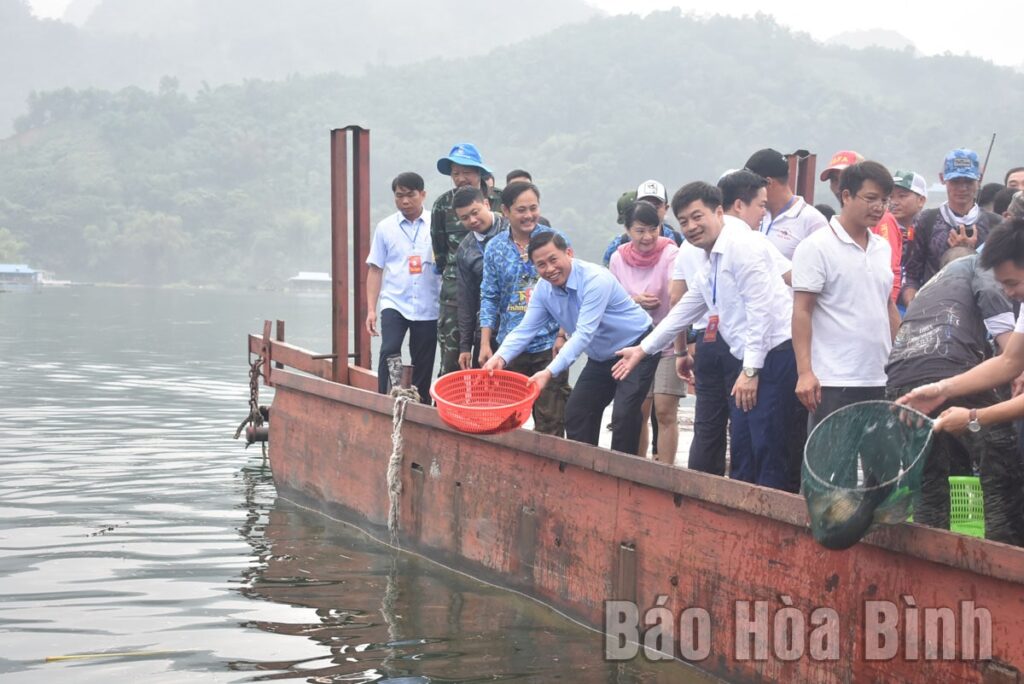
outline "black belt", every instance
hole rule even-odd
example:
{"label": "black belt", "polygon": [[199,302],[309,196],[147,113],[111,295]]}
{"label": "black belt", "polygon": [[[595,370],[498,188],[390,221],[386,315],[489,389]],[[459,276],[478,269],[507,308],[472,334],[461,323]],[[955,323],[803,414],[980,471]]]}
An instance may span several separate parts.
{"label": "black belt", "polygon": [[646,337],[653,331],[654,327],[655,326],[651,325],[637,338],[628,346],[638,346],[642,341]]}

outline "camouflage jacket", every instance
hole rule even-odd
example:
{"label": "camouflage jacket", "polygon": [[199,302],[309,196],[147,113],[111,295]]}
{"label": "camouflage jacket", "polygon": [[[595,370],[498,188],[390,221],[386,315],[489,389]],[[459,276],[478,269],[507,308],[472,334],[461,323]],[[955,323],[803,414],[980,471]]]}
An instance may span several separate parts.
{"label": "camouflage jacket", "polygon": [[[441,306],[457,307],[457,271],[455,255],[462,240],[468,232],[456,218],[452,203],[456,188],[452,188],[437,198],[431,210],[431,237],[434,256],[435,267],[442,276],[440,295]],[[488,198],[492,211],[501,212],[500,189],[494,188]]]}

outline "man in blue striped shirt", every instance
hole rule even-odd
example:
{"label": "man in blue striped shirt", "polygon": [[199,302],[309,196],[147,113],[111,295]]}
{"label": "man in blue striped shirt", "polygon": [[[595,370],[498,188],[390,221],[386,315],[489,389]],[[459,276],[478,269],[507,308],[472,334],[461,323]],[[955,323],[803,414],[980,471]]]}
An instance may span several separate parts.
{"label": "man in blue striped shirt", "polygon": [[594,445],[598,444],[604,409],[614,400],[612,419],[612,449],[635,455],[638,449],[642,419],[641,406],[653,380],[659,357],[651,356],[641,362],[636,371],[620,381],[613,380],[611,370],[617,359],[616,350],[635,344],[651,329],[652,319],[630,296],[610,272],[599,266],[575,258],[562,235],[546,231],[533,234],[527,252],[542,280],[537,284],[522,320],[507,336],[484,368],[501,369],[526,349],[535,336],[557,326],[568,334],[568,340],[547,367],[533,374],[529,380],[543,389],[552,378],[564,374],[579,356],[585,353],[589,359],[570,395],[565,412],[566,437]]}
{"label": "man in blue striped shirt", "polygon": [[[528,245],[532,236],[542,232],[551,232],[552,228],[538,223],[540,215],[540,192],[532,183],[516,182],[508,185],[502,192],[502,212],[509,222],[509,230],[489,241],[484,252],[480,312],[481,339],[479,361],[485,364],[492,354],[492,338],[500,345],[506,336],[518,326],[524,317],[539,277],[528,257]],[[561,373],[542,391],[533,408],[534,429],[538,432],[560,436],[564,435],[564,411],[569,394],[568,373]],[[532,336],[525,349],[508,369],[530,377],[549,364],[562,336],[556,323],[551,322]]]}
{"label": "man in blue striped shirt", "polygon": [[[435,270],[430,235],[430,216],[423,207],[426,194],[422,177],[414,172],[406,172],[398,175],[392,182],[395,204],[398,211],[380,222],[374,232],[368,257],[367,294],[368,314],[364,325],[371,336],[380,335],[382,339],[378,367],[378,392],[387,393],[390,387],[387,358],[394,355],[401,355],[401,348],[405,335],[409,333],[410,356],[414,367],[413,383],[418,389],[422,403],[430,403],[429,390],[437,346],[438,296],[442,280]],[[377,314],[378,299],[381,308],[379,324]]]}

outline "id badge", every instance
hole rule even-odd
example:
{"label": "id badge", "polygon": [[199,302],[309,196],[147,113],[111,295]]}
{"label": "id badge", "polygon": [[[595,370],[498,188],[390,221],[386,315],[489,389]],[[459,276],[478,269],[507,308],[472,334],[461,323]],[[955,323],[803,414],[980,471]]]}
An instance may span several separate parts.
{"label": "id badge", "polygon": [[419,255],[410,255],[408,258],[409,273],[415,275],[422,273],[423,267],[422,257]]}
{"label": "id badge", "polygon": [[719,322],[719,316],[715,314],[709,317],[707,325],[705,329],[703,340],[705,342],[715,342],[717,339],[717,334]]}

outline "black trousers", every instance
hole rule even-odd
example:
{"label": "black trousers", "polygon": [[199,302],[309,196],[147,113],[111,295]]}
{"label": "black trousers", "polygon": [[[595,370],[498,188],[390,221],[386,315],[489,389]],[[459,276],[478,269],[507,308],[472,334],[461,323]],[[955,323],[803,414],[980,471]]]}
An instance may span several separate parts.
{"label": "black trousers", "polygon": [[[967,431],[958,435],[942,432],[935,434],[931,451],[924,463],[920,501],[914,512],[914,522],[942,529],[950,529],[950,501],[948,477],[952,475],[972,475],[975,469],[979,470],[985,513],[985,538],[1024,547],[1024,466],[1017,445],[1017,434],[1012,424],[984,426],[978,434]],[[984,408],[1010,398],[1006,390],[990,390],[985,392],[957,398],[941,406],[933,414],[933,418],[951,406],[970,408]],[[887,388],[886,397],[893,400],[926,382],[915,385]]]}
{"label": "black trousers", "polygon": [[565,429],[567,438],[593,445],[598,445],[604,409],[614,400],[612,415],[612,449],[629,454],[637,454],[643,420],[642,407],[654,378],[661,354],[653,354],[648,356],[621,381],[616,381],[610,373],[618,358],[602,361],[589,359],[571,392],[565,410]]}
{"label": "black trousers", "polygon": [[788,485],[787,490],[794,493],[799,493],[801,486],[801,475],[804,450],[808,436],[809,413],[794,394],[793,417],[790,432],[788,436]]}
{"label": "black trousers", "polygon": [[[532,415],[534,422],[534,431],[561,437],[565,435],[565,412],[570,390],[568,382],[569,372],[565,371],[561,375],[552,377],[533,405]],[[506,370],[520,373],[529,377],[546,368],[552,361],[552,349],[536,352],[523,352],[506,366]]]}
{"label": "black trousers", "polygon": [[[808,413],[801,403],[797,402],[803,410],[805,428],[803,432],[805,445],[808,436],[823,420],[833,413],[847,406],[864,401],[883,400],[885,396],[885,387],[843,387],[831,386],[821,388],[821,401],[814,413]],[[856,486],[858,479],[857,467],[858,463],[856,459],[843,465],[843,469],[838,473],[836,483],[848,487]],[[801,448],[801,458],[798,467],[797,478],[801,477],[802,453]],[[792,491],[800,491],[799,478],[797,489]]]}
{"label": "black trousers", "polygon": [[726,438],[730,409],[730,393],[743,364],[730,353],[729,346],[719,333],[715,342],[705,342],[702,334],[698,334],[694,366],[696,392],[693,433],[693,438],[690,446],[688,467],[693,470],[720,475],[725,475]]}
{"label": "black trousers", "polygon": [[390,379],[386,362],[388,357],[401,354],[401,349],[406,333],[409,332],[409,345],[411,361],[414,367],[413,383],[419,391],[421,403],[429,404],[431,400],[429,392],[437,348],[437,320],[411,321],[394,309],[387,308],[381,311],[380,320],[381,345],[378,366],[378,391],[383,394],[390,392]]}
{"label": "black trousers", "polygon": [[858,402],[877,400],[883,400],[885,396],[885,386],[876,387],[821,387],[822,401],[814,412],[808,416],[808,434],[823,420],[832,413],[842,408]]}

